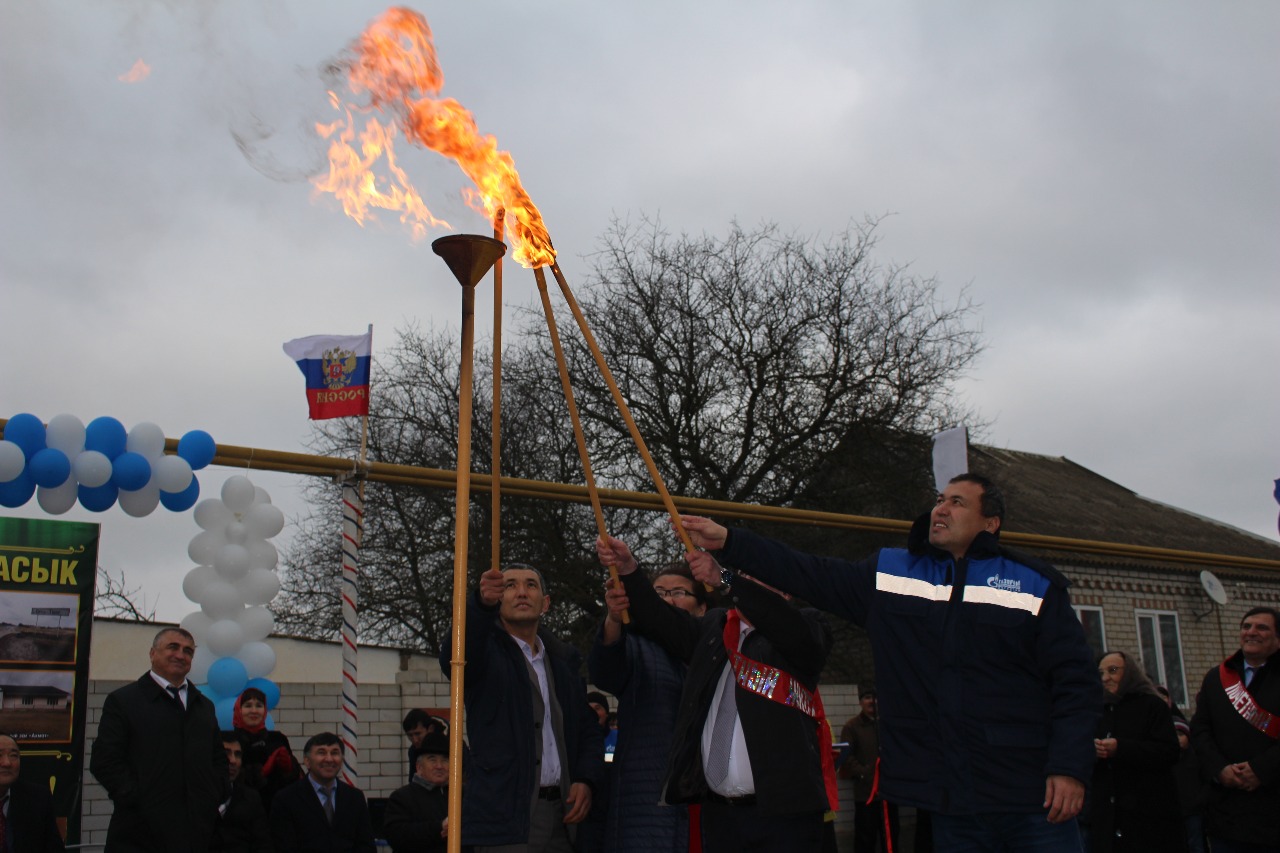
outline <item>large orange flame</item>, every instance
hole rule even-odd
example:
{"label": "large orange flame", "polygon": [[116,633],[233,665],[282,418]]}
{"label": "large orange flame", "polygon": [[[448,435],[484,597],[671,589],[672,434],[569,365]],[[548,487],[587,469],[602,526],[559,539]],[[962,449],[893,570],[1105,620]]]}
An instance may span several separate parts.
{"label": "large orange flame", "polygon": [[[502,216],[513,245],[513,257],[527,267],[547,266],[556,257],[540,213],[521,184],[510,153],[498,149],[496,137],[480,133],[472,114],[454,99],[437,99],[444,80],[434,49],[431,31],[424,17],[415,11],[394,6],[373,22],[353,44],[345,65],[349,90],[365,103],[344,103],[331,92],[334,108],[343,115],[335,122],[315,128],[330,141],[330,174],[314,182],[318,191],[331,192],[343,203],[344,211],[362,225],[371,207],[399,211],[403,222],[411,225],[417,238],[425,235],[426,227],[450,226],[433,216],[396,163],[392,143],[397,127],[406,139],[454,160],[477,189],[467,193],[467,202],[493,222]],[[392,117],[392,124],[384,125],[369,115],[359,136],[360,152],[351,146],[357,137],[355,115],[376,110]],[[383,156],[392,177],[378,179],[372,169]]]}
{"label": "large orange flame", "polygon": [[151,71],[150,67],[140,58],[139,58],[128,72],[118,76],[118,80],[128,83],[140,82],[148,77]]}

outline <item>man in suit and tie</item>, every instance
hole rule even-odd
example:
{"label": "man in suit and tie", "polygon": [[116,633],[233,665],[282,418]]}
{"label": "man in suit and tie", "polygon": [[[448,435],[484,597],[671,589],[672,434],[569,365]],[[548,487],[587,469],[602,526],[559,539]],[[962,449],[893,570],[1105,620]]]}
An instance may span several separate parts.
{"label": "man in suit and tie", "polygon": [[239,778],[243,763],[243,747],[237,731],[222,731],[222,742],[228,761],[232,790],[228,801],[220,807],[220,817],[211,849],[212,853],[271,853],[271,844],[266,812],[258,792],[245,784]]}
{"label": "man in suit and tie", "polygon": [[311,736],[304,746],[303,764],[307,771],[303,778],[280,790],[272,801],[269,819],[273,846],[276,853],[374,853],[375,843],[369,811],[365,797],[359,790],[338,780],[343,764],[343,746],[338,736],[330,731]]}
{"label": "man in suit and tie", "polygon": [[218,817],[218,806],[226,801],[230,789],[227,759],[220,738],[214,707],[187,679],[195,649],[194,637],[183,628],[164,628],[156,634],[150,651],[151,670],[136,681],[110,693],[105,701],[90,759],[90,772],[104,786],[114,806],[106,841],[106,850],[136,853],[207,852]]}
{"label": "man in suit and tie", "polygon": [[0,734],[0,853],[49,853],[66,850],[57,826],[50,793],[42,786],[19,781],[21,754],[17,742],[8,734]]}

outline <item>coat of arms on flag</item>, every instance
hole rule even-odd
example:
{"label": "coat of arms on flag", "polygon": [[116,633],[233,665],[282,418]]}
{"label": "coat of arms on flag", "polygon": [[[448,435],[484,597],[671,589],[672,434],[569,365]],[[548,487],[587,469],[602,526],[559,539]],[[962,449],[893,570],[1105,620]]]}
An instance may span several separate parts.
{"label": "coat of arms on flag", "polygon": [[306,379],[306,389],[311,419],[325,419],[337,417],[367,415],[369,410],[369,384],[372,331],[363,335],[348,336],[318,335],[290,340],[283,345],[284,352],[295,361]]}

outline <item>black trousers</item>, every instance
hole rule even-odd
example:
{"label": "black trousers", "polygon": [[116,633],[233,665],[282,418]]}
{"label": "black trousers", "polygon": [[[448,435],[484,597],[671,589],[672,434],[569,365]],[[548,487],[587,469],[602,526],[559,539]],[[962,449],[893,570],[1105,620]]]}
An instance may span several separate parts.
{"label": "black trousers", "polygon": [[[885,833],[885,812],[886,804],[880,801],[875,801],[869,804],[859,802],[854,805],[854,853],[882,853],[888,849],[884,841]],[[887,804],[890,826],[890,834],[894,850],[898,850],[899,823],[898,808],[895,804]]]}
{"label": "black trousers", "polygon": [[824,813],[820,811],[782,815],[762,815],[756,805],[728,804],[704,800],[701,809],[701,818],[704,853],[819,853],[823,848],[824,826]]}

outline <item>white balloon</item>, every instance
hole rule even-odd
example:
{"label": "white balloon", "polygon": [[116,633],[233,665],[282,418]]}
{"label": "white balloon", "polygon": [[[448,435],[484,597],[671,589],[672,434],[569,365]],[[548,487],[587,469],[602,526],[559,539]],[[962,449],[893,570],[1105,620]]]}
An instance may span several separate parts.
{"label": "white balloon", "polygon": [[234,582],[242,578],[248,573],[250,566],[250,558],[248,550],[242,545],[230,543],[220,548],[214,561],[214,565],[219,575],[226,580]]}
{"label": "white balloon", "polygon": [[222,502],[234,513],[242,513],[253,503],[255,496],[255,488],[251,481],[244,475],[233,475],[223,485],[221,492]]}
{"label": "white balloon", "polygon": [[134,491],[120,490],[118,494],[118,501],[124,512],[133,517],[145,517],[155,510],[159,503],[159,486],[152,480],[142,488]]}
{"label": "white balloon", "polygon": [[225,536],[219,531],[203,530],[192,538],[188,548],[188,554],[193,562],[205,565],[213,565],[220,549],[227,544]]}
{"label": "white balloon", "polygon": [[246,603],[253,605],[264,605],[269,604],[280,590],[280,580],[276,572],[259,568],[254,568],[239,583],[239,588],[242,592]]}
{"label": "white balloon", "polygon": [[237,616],[237,620],[240,624],[243,630],[245,642],[261,641],[266,639],[271,633],[274,628],[274,616],[267,608],[260,606],[252,606],[246,608]]}
{"label": "white balloon", "polygon": [[38,487],[37,494],[37,499],[40,506],[45,512],[55,515],[60,515],[70,510],[76,503],[78,496],[78,486],[73,478],[69,478],[64,484],[54,488]]}
{"label": "white balloon", "polygon": [[202,611],[215,621],[234,617],[244,605],[243,597],[236,587],[224,580],[215,580],[206,586],[200,601]]}
{"label": "white balloon", "polygon": [[239,652],[244,643],[244,632],[239,622],[231,618],[216,621],[209,627],[207,645],[214,653],[220,657],[232,656]]}
{"label": "white balloon", "polygon": [[22,449],[16,443],[6,440],[0,440],[0,482],[8,482],[18,477],[26,466],[26,456]]}
{"label": "white balloon", "polygon": [[63,451],[71,460],[84,449],[86,431],[85,426],[76,416],[68,414],[60,414],[54,416],[49,422],[46,428],[46,446]]}
{"label": "white balloon", "polygon": [[207,531],[222,531],[228,523],[234,519],[233,514],[226,507],[220,499],[214,498],[208,498],[198,503],[194,509],[193,516],[198,526]]}
{"label": "white balloon", "polygon": [[255,539],[248,542],[246,546],[249,553],[251,569],[261,569],[274,570],[278,564],[278,552],[275,546],[271,543],[261,539]]}
{"label": "white balloon", "polygon": [[285,522],[284,513],[278,508],[270,504],[254,504],[244,515],[244,524],[252,536],[263,539],[269,539],[279,534],[283,529]]}
{"label": "white balloon", "polygon": [[207,645],[198,645],[193,659],[192,666],[188,674],[188,679],[193,683],[206,683],[208,674],[208,670],[217,657]]}
{"label": "white balloon", "polygon": [[188,571],[183,580],[182,587],[184,593],[189,600],[199,603],[204,592],[209,584],[219,579],[218,572],[210,565],[198,565]]}
{"label": "white balloon", "polygon": [[[199,643],[203,642],[207,636],[207,630],[212,621],[201,609],[190,613],[181,620],[179,625],[193,635]],[[204,679],[196,679],[193,675],[188,677],[195,681],[201,681]]]}
{"label": "white balloon", "polygon": [[255,503],[271,504],[271,499],[269,494],[263,487],[255,487]]}
{"label": "white balloon", "polygon": [[232,520],[226,526],[224,531],[228,542],[240,545],[244,545],[249,538],[249,532],[245,524],[238,520]]}
{"label": "white balloon", "polygon": [[126,443],[126,451],[138,453],[150,461],[156,459],[164,453],[165,437],[163,430],[157,425],[149,422],[141,422],[128,431]]}
{"label": "white balloon", "polygon": [[274,670],[276,663],[276,655],[272,647],[263,641],[245,643],[236,656],[244,663],[250,679],[267,676]]}
{"label": "white balloon", "polygon": [[104,454],[98,451],[89,450],[79,453],[75,458],[73,464],[73,473],[77,482],[82,485],[93,488],[101,486],[110,480],[112,473],[112,467],[111,460]]}
{"label": "white balloon", "polygon": [[152,467],[152,478],[151,482],[156,483],[161,490],[171,493],[183,492],[190,484],[193,474],[189,463],[184,459],[175,455],[167,455],[159,458]]}

